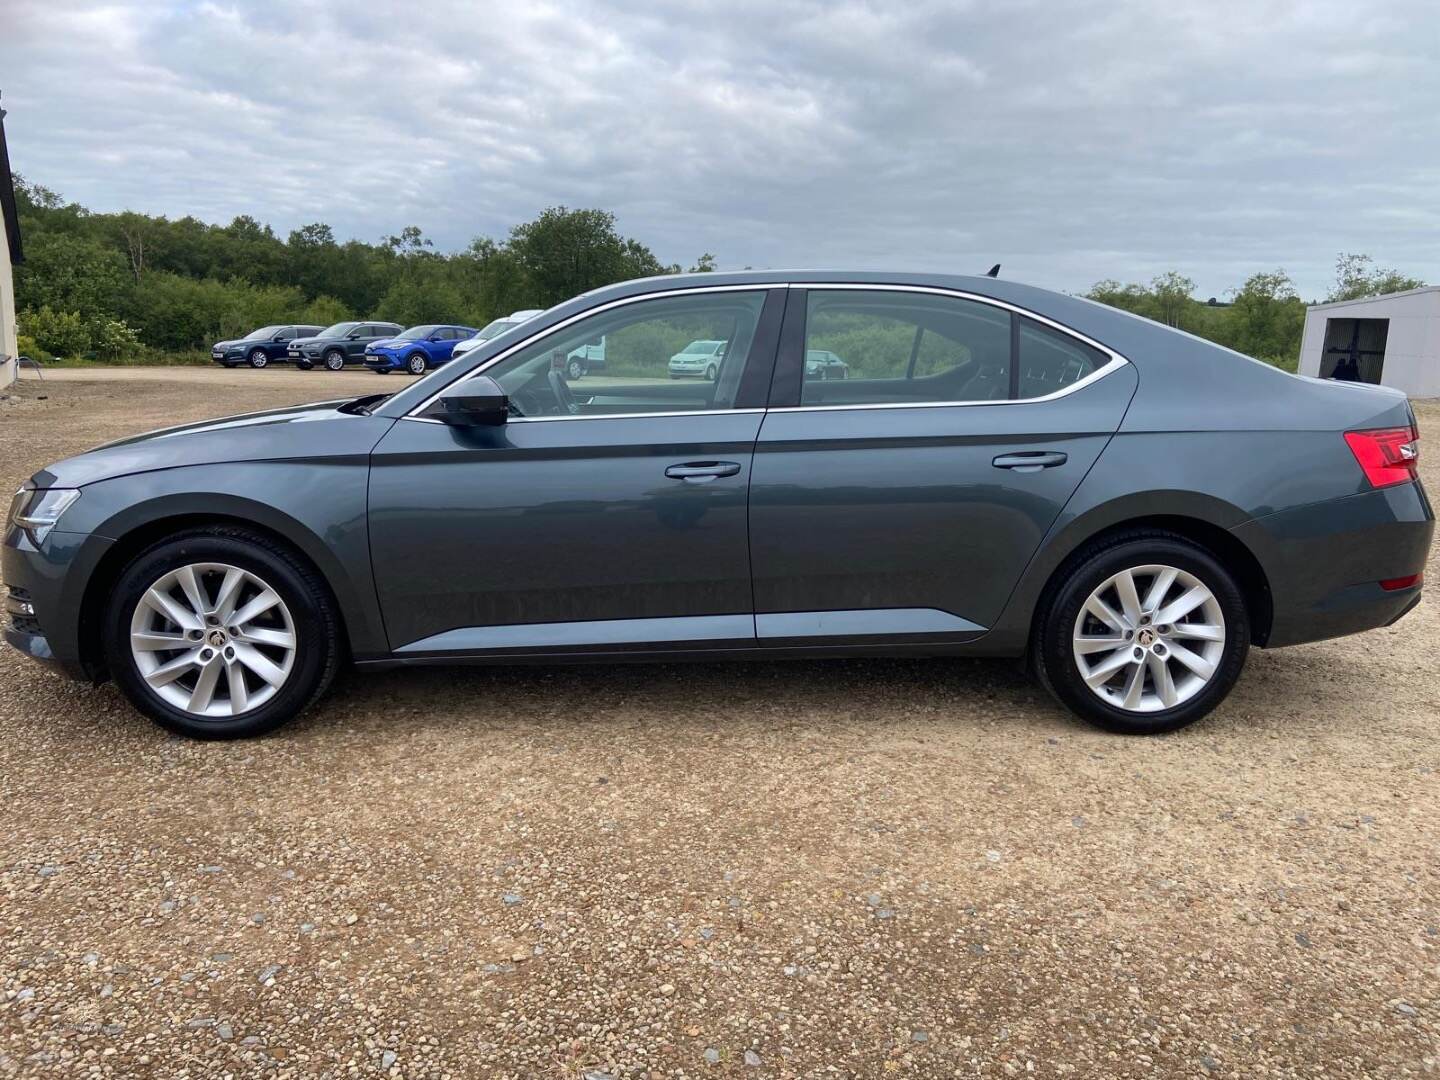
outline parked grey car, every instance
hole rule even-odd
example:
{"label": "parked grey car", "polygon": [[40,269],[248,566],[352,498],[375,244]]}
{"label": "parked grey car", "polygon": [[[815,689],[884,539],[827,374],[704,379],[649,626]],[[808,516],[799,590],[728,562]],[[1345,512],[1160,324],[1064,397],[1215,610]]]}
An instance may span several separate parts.
{"label": "parked grey car", "polygon": [[[397,392],[234,417],[126,439],[44,468],[14,497],[3,543],[10,644],[81,679],[114,678],[138,708],[171,730],[201,737],[245,736],[274,728],[320,697],[343,661],[372,670],[400,665],[873,655],[1026,657],[1042,682],[1072,711],[1112,731],[1152,734],[1188,724],[1218,705],[1239,677],[1248,652],[1387,626],[1418,604],[1434,516],[1416,475],[1417,429],[1406,398],[1386,388],[1303,379],[1160,325],[1076,298],[983,277],[750,271],[637,280],[576,297]],[[562,362],[572,349],[604,337],[626,377],[572,386]],[[713,380],[668,380],[676,340],[728,341]],[[808,350],[844,355],[848,379],[808,377]]]}
{"label": "parked grey car", "polygon": [[309,370],[317,365],[323,365],[329,371],[341,371],[351,362],[362,363],[367,347],[390,339],[401,333],[403,329],[399,324],[384,322],[347,321],[328,327],[312,337],[297,338],[290,343],[285,359],[303,370]]}

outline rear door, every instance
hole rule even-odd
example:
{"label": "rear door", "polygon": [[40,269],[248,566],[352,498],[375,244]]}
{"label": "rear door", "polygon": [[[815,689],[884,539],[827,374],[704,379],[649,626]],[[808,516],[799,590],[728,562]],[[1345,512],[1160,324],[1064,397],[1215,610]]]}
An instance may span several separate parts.
{"label": "rear door", "polygon": [[[999,304],[937,290],[851,287],[792,289],[770,406],[757,443],[751,490],[750,529],[757,630],[762,645],[816,644],[857,637],[908,640],[965,640],[992,626],[1039,542],[1121,422],[1137,380],[1132,366],[1089,341]],[[833,353],[844,366],[845,378],[804,362],[806,350]]]}

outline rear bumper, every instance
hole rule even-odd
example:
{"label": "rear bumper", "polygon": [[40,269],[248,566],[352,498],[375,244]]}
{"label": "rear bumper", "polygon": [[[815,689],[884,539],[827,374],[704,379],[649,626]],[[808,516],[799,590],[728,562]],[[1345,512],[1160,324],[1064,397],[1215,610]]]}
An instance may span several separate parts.
{"label": "rear bumper", "polygon": [[1424,572],[1434,529],[1434,515],[1420,483],[1409,483],[1288,510],[1253,519],[1232,531],[1258,558],[1270,586],[1273,616],[1266,646],[1275,647],[1337,637],[1391,624],[1420,601],[1421,584],[1398,590],[1384,590],[1379,582]]}

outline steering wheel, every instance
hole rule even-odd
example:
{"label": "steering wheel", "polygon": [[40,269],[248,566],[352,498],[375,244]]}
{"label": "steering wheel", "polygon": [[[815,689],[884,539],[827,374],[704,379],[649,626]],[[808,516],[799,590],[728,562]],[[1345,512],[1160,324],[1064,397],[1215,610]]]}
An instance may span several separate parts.
{"label": "steering wheel", "polygon": [[548,383],[561,412],[574,415],[577,411],[577,405],[561,370],[552,369],[548,373]]}

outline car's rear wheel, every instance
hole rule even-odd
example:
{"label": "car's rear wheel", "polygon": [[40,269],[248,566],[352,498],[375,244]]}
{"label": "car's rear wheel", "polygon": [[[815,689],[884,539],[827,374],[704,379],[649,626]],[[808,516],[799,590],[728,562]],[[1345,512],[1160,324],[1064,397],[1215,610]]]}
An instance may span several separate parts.
{"label": "car's rear wheel", "polygon": [[572,358],[568,361],[567,368],[567,374],[569,379],[573,381],[581,379],[586,373],[586,368],[583,362],[577,358]]}
{"label": "car's rear wheel", "polygon": [[136,707],[168,730],[197,738],[220,739],[258,735],[280,726],[317,699],[333,678],[340,656],[340,630],[332,599],[315,570],[283,546],[263,536],[239,528],[217,527],[185,532],[143,551],[123,571],[114,587],[104,623],[107,666],[123,691]]}
{"label": "car's rear wheel", "polygon": [[426,359],[423,354],[416,353],[409,357],[406,365],[409,372],[413,375],[423,375],[426,369]]}
{"label": "car's rear wheel", "polygon": [[326,369],[333,372],[342,370],[345,366],[346,362],[346,358],[344,352],[339,349],[331,349],[324,354],[324,365]]}
{"label": "car's rear wheel", "polygon": [[1204,717],[1226,697],[1243,669],[1251,638],[1244,596],[1231,573],[1211,552],[1175,534],[1156,530],[1136,531],[1104,539],[1079,554],[1053,589],[1037,628],[1033,654],[1040,681],[1071,711],[1105,729],[1126,734],[1152,734],[1175,730]]}
{"label": "car's rear wheel", "polygon": [[252,350],[249,356],[249,363],[252,368],[259,369],[266,367],[269,361],[268,355],[261,349],[257,349]]}

